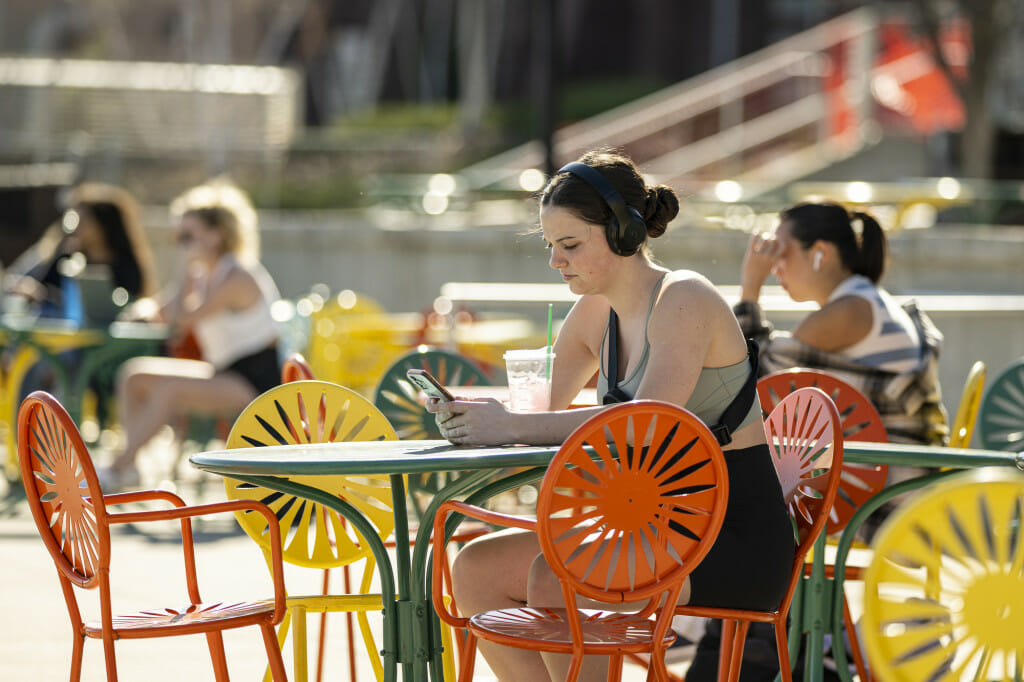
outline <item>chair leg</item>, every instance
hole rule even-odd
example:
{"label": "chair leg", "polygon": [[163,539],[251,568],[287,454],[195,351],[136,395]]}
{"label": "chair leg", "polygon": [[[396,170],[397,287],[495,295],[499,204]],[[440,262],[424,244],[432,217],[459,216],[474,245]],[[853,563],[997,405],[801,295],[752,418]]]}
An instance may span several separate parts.
{"label": "chair leg", "polygon": [[731,658],[733,640],[736,624],[734,620],[723,619],[719,645],[718,676],[717,675],[718,682],[726,682],[729,675],[729,665]]}
{"label": "chair leg", "polygon": [[774,628],[776,636],[776,643],[778,654],[780,670],[780,675],[782,682],[792,682],[792,666],[789,655],[789,645],[786,625],[784,621],[774,623]]}
{"label": "chair leg", "polygon": [[70,682],[80,682],[85,639],[84,635],[77,634],[73,639],[72,656],[70,675]]}
{"label": "chair leg", "polygon": [[471,631],[467,631],[465,641],[465,647],[461,653],[458,682],[471,682],[473,678],[476,654],[476,637]]}
{"label": "chair leg", "polygon": [[[850,647],[856,670],[859,678],[861,682],[868,682],[872,679],[866,666],[853,620],[849,608],[849,604],[844,595],[843,602],[843,614],[846,631],[850,640]],[[834,642],[833,647],[838,645]]]}
{"label": "chair leg", "polygon": [[306,630],[307,610],[304,606],[293,606],[288,610],[292,611],[292,634],[294,675],[296,682],[306,682],[308,678],[308,663]]}
{"label": "chair leg", "polygon": [[[346,620],[350,678],[351,682],[357,682],[356,656],[355,649],[355,632],[354,613],[348,612],[345,616]],[[342,568],[343,574],[343,582],[344,592],[347,594],[352,594],[350,566],[346,565]],[[327,594],[327,576],[325,570],[324,594]]]}
{"label": "chair leg", "polygon": [[609,657],[608,678],[607,676],[608,682],[615,682],[621,679],[623,668],[623,656],[620,654],[610,655]]}
{"label": "chair leg", "polygon": [[[287,638],[291,622],[291,609],[286,609],[284,616],[278,626],[276,637],[279,651],[283,649]],[[268,665],[263,678],[263,682],[272,682],[272,668]]]}
{"label": "chair leg", "polygon": [[216,682],[228,682],[229,679],[226,656],[224,647],[222,633],[219,631],[205,633],[207,640],[215,675]]}
{"label": "chair leg", "polygon": [[[326,644],[326,624],[327,612],[323,611],[320,615],[320,623],[318,643],[317,664],[317,674],[316,678],[317,682],[322,682]],[[329,593],[330,568],[325,568],[323,573],[322,590],[322,594],[326,597]],[[347,614],[348,627],[350,632],[352,627],[351,614]],[[354,668],[350,666],[351,681],[355,682]],[[346,572],[346,580],[344,585],[346,594],[349,593],[347,577]],[[352,641],[349,641],[350,661],[351,662]]]}
{"label": "chair leg", "polygon": [[442,653],[442,667],[445,680],[455,680],[455,652],[453,640],[453,630],[448,624],[441,622],[440,627],[443,652]]}
{"label": "chair leg", "polygon": [[287,677],[281,652],[274,629],[269,623],[262,623],[260,627],[268,659],[268,663],[274,682],[287,682]]}
{"label": "chair leg", "polygon": [[117,682],[118,677],[114,647],[114,640],[111,634],[110,638],[104,637],[103,642],[105,663],[108,682]]}
{"label": "chair leg", "polygon": [[[728,670],[727,682],[738,682],[742,665],[742,658],[746,636],[750,623],[749,621],[733,621],[730,636]],[[722,680],[722,671],[720,668],[719,673],[719,679]]]}

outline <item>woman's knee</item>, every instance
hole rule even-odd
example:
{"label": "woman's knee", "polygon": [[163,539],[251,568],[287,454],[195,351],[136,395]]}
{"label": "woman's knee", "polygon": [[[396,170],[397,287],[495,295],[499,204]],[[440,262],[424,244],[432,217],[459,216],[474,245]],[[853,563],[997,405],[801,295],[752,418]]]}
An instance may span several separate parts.
{"label": "woman's knee", "polygon": [[453,594],[457,602],[471,599],[473,594],[479,593],[490,582],[487,576],[489,561],[488,557],[489,553],[480,543],[472,542],[461,549],[453,559],[451,569]]}
{"label": "woman's knee", "polygon": [[523,603],[526,597],[526,586],[529,561],[538,551],[535,540],[529,534],[517,533],[497,533],[472,541],[459,551],[452,564],[453,593],[457,602],[480,609],[501,608],[507,605],[507,601]]}
{"label": "woman's knee", "polygon": [[564,598],[559,580],[548,564],[543,555],[538,555],[531,564],[528,578],[527,593],[527,604],[531,606],[560,606],[564,604]]}

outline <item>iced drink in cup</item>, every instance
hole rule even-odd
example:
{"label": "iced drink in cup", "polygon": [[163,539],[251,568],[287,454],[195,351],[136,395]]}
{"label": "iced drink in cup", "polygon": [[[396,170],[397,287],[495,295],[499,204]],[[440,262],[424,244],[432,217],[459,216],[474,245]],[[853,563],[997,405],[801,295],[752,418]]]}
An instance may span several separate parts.
{"label": "iced drink in cup", "polygon": [[550,371],[554,353],[551,347],[537,349],[509,350],[503,354],[506,366],[510,398],[510,409],[515,412],[528,412],[545,411],[550,409]]}

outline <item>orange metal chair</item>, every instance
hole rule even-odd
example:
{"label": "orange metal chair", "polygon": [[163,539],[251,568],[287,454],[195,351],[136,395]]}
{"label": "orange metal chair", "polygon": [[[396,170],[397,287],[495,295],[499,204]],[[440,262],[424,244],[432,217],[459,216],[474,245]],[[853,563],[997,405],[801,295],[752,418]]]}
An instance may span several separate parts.
{"label": "orange metal chair", "polygon": [[[286,673],[274,629],[286,613],[280,537],[273,513],[259,502],[235,501],[187,507],[182,499],[169,491],[143,491],[104,495],[78,429],[62,405],[50,394],[37,390],[23,401],[18,416],[18,445],[22,479],[34,520],[46,546],[54,560],[74,632],[70,680],[80,680],[85,638],[102,639],[108,681],[116,681],[115,640],[201,634],[205,633],[217,681],[227,681],[228,671],[221,631],[246,626],[259,626],[275,680],[286,680]],[[204,602],[200,597],[191,523],[192,517],[227,512],[249,512],[263,515],[270,524],[269,540],[274,600],[234,602]],[[112,553],[110,527],[115,524],[152,522],[180,519],[185,568],[187,602],[185,606],[155,608],[125,615],[112,615],[110,578]],[[74,588],[99,589],[100,621],[83,621]],[[108,505],[160,501],[174,505],[169,509],[124,512],[108,512]]]}
{"label": "orange metal chair", "polygon": [[[767,417],[780,400],[797,389],[809,386],[819,388],[831,398],[840,414],[843,440],[855,441],[888,442],[888,436],[878,411],[864,394],[844,380],[822,371],[806,369],[792,369],[770,374],[759,379],[757,388],[763,412]],[[827,533],[831,535],[840,532],[860,506],[884,488],[888,472],[888,466],[845,463],[842,468],[842,477],[835,505],[830,515]]]}
{"label": "orange metal chair", "polygon": [[302,354],[295,352],[291,352],[285,359],[282,364],[282,374],[281,383],[289,383],[294,381],[315,380],[314,372]]}
{"label": "orange metal chair", "polygon": [[[811,386],[819,388],[829,395],[839,411],[844,440],[876,442],[888,442],[888,436],[878,411],[863,393],[845,381],[823,371],[804,369],[792,369],[771,374],[759,379],[757,388],[763,412],[767,416],[782,398],[798,388]],[[839,488],[826,531],[828,535],[840,534],[860,506],[884,488],[888,472],[888,466],[843,463]],[[861,680],[866,682],[869,678],[864,655],[854,634],[855,630],[848,603],[844,597],[843,604],[845,625],[850,637],[850,646],[854,664]],[[844,572],[845,580],[861,580],[863,567],[847,565]],[[829,562],[826,566],[826,576],[832,577],[834,568]],[[806,565],[805,572],[809,574],[811,565]]]}
{"label": "orange metal chair", "polygon": [[785,682],[792,682],[786,626],[786,620],[797,585],[803,576],[805,557],[826,526],[839,488],[842,465],[843,438],[839,413],[833,401],[819,389],[805,386],[782,398],[766,420],[765,427],[784,495],[797,531],[797,547],[789,586],[779,607],[774,612],[695,606],[676,606],[675,614],[721,619],[723,624],[719,663],[719,680],[737,681],[739,677],[747,630],[752,622],[770,623],[774,626],[781,676]]}
{"label": "orange metal chair", "polygon": [[[609,681],[621,677],[624,654],[649,652],[653,662],[647,678],[667,679],[663,650],[675,639],[670,630],[672,609],[658,609],[660,603],[675,603],[686,577],[711,548],[724,518],[728,494],[727,472],[720,446],[705,425],[691,413],[676,406],[656,401],[636,401],[613,406],[586,421],[569,436],[549,465],[541,486],[535,520],[506,515],[457,501],[444,502],[434,520],[432,587],[434,607],[447,624],[470,631],[460,661],[459,680],[472,680],[477,637],[507,646],[573,655],[568,680],[577,679],[584,654],[610,655]],[[565,603],[575,605],[577,596],[608,603],[642,603],[636,613],[588,609],[514,608],[458,617],[455,603],[446,606],[451,587],[443,569],[446,519],[451,512],[498,525],[536,530],[545,559],[560,580]]]}

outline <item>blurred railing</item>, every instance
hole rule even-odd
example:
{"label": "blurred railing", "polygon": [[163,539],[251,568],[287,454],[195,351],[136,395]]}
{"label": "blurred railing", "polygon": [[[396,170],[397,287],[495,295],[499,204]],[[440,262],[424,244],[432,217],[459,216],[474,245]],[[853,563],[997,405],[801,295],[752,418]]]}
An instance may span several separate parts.
{"label": "blurred railing", "polygon": [[[817,170],[878,140],[872,128],[869,84],[878,24],[876,13],[867,8],[857,10],[648,96],[559,130],[555,136],[555,157],[563,163],[592,148],[608,145],[625,149],[656,181],[679,187],[685,182],[727,178],[756,180],[761,191]],[[524,169],[540,167],[543,156],[539,143],[529,143],[464,169],[463,173],[473,185],[512,186]]]}

